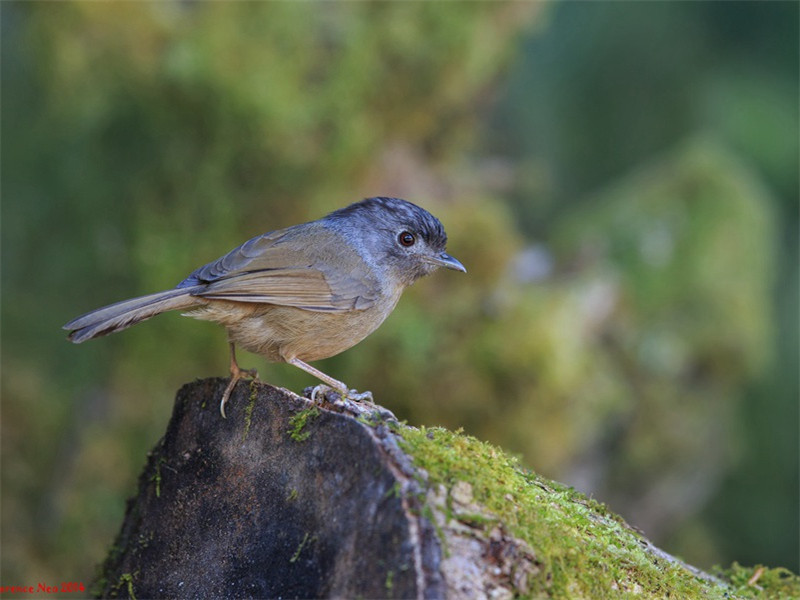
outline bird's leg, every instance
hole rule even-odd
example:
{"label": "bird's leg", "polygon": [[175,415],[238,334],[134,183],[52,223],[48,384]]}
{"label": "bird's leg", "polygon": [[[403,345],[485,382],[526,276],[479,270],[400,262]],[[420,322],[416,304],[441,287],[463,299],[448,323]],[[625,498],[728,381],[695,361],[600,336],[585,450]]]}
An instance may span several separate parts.
{"label": "bird's leg", "polygon": [[226,418],[225,406],[230,396],[238,381],[244,377],[249,377],[255,379],[259,378],[256,369],[241,369],[238,365],[235,355],[235,345],[231,341],[230,346],[230,367],[231,379],[223,394],[220,405],[220,411],[223,418]]}
{"label": "bird's leg", "polygon": [[[347,398],[358,401],[367,400],[371,402],[373,401],[372,395],[369,391],[361,393],[351,390],[342,382],[328,375],[297,358],[289,358],[286,362],[303,370],[317,378],[341,394],[342,398]],[[316,386],[312,392],[311,396],[312,400],[316,402],[316,397],[320,390],[321,386]]]}

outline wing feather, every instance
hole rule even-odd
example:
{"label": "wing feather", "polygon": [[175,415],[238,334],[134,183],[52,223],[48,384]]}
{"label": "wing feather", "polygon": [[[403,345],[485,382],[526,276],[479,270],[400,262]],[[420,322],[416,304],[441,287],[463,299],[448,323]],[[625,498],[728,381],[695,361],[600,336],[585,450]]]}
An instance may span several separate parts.
{"label": "wing feather", "polygon": [[[295,307],[316,311],[343,311],[369,308],[377,300],[379,292],[373,277],[355,275],[365,270],[358,268],[362,261],[355,251],[333,232],[323,228],[311,232],[300,230],[300,226],[265,234],[250,240],[219,259],[198,269],[177,287],[203,286],[192,294],[204,298],[253,303],[263,303]],[[306,241],[309,233],[313,233],[314,244],[312,249]]]}

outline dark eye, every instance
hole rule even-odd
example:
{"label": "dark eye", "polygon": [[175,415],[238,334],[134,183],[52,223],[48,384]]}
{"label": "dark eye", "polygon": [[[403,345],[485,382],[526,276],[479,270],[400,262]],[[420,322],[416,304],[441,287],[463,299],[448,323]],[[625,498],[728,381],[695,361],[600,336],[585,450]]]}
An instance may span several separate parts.
{"label": "dark eye", "polygon": [[413,246],[416,240],[415,235],[407,231],[402,231],[398,237],[398,241],[402,246],[407,247]]}

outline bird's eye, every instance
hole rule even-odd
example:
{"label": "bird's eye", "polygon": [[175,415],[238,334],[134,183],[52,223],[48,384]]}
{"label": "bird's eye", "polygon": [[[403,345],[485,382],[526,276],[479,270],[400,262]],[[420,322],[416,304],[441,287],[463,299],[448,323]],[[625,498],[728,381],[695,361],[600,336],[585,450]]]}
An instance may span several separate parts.
{"label": "bird's eye", "polygon": [[401,245],[405,247],[409,247],[414,245],[416,241],[415,235],[407,231],[402,231],[398,237],[398,241]]}

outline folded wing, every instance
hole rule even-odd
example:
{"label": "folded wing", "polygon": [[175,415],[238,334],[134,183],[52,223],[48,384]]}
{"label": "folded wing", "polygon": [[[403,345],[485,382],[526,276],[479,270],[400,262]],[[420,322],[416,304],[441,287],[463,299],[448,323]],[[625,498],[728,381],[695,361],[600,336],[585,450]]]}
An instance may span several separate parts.
{"label": "folded wing", "polygon": [[[265,234],[250,240],[219,259],[200,268],[179,284],[178,288],[202,286],[191,294],[203,298],[254,303],[263,303],[295,307],[315,311],[343,311],[369,308],[377,299],[377,285],[358,268],[361,260],[355,251],[338,236],[321,227],[313,231],[314,248],[308,245],[308,228],[315,225],[306,225],[304,231],[295,227]],[[337,257],[335,261],[329,260],[333,254]]]}

